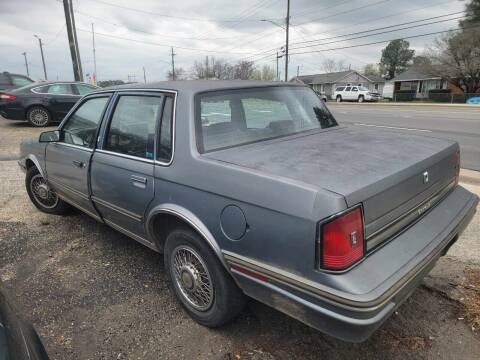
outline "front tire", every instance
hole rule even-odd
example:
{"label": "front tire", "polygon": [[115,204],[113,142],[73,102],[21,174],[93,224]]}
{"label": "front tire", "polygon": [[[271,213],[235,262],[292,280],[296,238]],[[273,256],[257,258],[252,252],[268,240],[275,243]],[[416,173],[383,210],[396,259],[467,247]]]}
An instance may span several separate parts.
{"label": "front tire", "polygon": [[190,316],[200,324],[209,327],[217,327],[226,323],[238,315],[245,305],[245,296],[227,272],[211,249],[197,233],[187,228],[177,228],[169,234],[166,241],[164,255],[165,267],[171,282],[175,295]]}
{"label": "front tire", "polygon": [[363,103],[365,99],[363,95],[360,95],[358,98],[358,102],[361,103]]}
{"label": "front tire", "polygon": [[339,94],[336,98],[336,102],[338,103],[342,102],[342,98]]}
{"label": "front tire", "polygon": [[51,121],[51,115],[49,111],[45,108],[41,106],[34,106],[29,109],[28,110],[26,116],[27,120],[32,126],[37,127],[44,127],[48,125]]}
{"label": "front tire", "polygon": [[63,215],[69,212],[72,208],[68,204],[59,198],[55,191],[51,188],[35,166],[31,166],[27,171],[25,182],[27,192],[33,204],[41,211],[50,214]]}

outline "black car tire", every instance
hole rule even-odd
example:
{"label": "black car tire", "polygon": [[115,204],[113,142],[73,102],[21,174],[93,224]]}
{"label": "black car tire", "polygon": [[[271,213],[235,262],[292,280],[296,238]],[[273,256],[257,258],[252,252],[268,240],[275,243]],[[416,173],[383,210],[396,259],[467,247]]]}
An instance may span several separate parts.
{"label": "black car tire", "polygon": [[37,127],[44,127],[48,125],[51,121],[51,115],[49,111],[45,108],[41,106],[34,106],[30,108],[29,108],[26,115],[27,120],[32,126]]}
{"label": "black car tire", "polygon": [[339,95],[337,95],[336,100],[338,102],[342,102],[342,97]]}
{"label": "black car tire", "polygon": [[365,100],[364,96],[362,95],[361,94],[358,98],[358,102],[361,103],[363,103]]}
{"label": "black car tire", "polygon": [[[192,318],[202,325],[209,327],[218,327],[228,322],[238,315],[245,306],[246,298],[210,248],[198,234],[188,228],[180,227],[172,231],[167,237],[164,252],[164,262],[174,293],[181,304]],[[184,280],[184,276],[188,280],[188,274],[194,274],[195,270],[190,273],[189,266],[179,267],[178,259],[183,259],[184,254],[187,260],[189,254],[194,255],[191,262],[199,269],[197,279],[207,279],[202,285],[209,281],[211,282],[212,296],[209,306],[199,310],[198,305],[191,305],[195,302],[190,299],[195,295],[193,289],[201,289],[195,281],[195,276],[190,276],[193,284],[189,291],[186,285],[190,282]],[[208,292],[205,298],[209,299]],[[181,256],[175,258],[176,254]],[[182,271],[177,271],[180,267]]]}
{"label": "black car tire", "polygon": [[30,199],[35,206],[41,211],[49,214],[60,215],[64,215],[72,211],[72,209],[70,205],[59,198],[57,194],[53,190],[49,188],[45,180],[36,167],[32,166],[27,171],[25,181],[26,189]]}

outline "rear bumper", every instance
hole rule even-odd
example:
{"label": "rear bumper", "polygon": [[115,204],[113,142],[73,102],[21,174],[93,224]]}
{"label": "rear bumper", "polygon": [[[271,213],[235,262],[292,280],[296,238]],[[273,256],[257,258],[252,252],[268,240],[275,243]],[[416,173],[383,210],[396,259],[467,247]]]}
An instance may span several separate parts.
{"label": "rear bumper", "polygon": [[409,296],[433,267],[437,261],[457,239],[459,235],[471,220],[476,210],[478,198],[461,187],[456,187],[445,199],[414,225],[370,255],[358,266],[346,273],[334,275],[338,283],[346,284],[363,281],[365,291],[348,291],[329,288],[318,283],[275,267],[231,253],[225,253],[226,259],[232,267],[231,271],[235,279],[246,294],[283,312],[323,332],[346,341],[359,342],[366,340]]}

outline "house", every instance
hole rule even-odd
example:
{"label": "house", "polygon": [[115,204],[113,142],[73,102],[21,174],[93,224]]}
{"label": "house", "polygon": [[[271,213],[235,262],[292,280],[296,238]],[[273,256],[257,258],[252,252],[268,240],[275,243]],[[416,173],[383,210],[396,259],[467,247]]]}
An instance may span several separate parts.
{"label": "house", "polygon": [[356,85],[366,87],[372,92],[382,93],[385,80],[379,76],[364,75],[354,70],[348,70],[346,71],[318,74],[308,75],[304,75],[293,78],[291,81],[300,82],[308,85],[316,91],[326,95],[327,97],[331,99],[336,87],[341,86],[345,86]]}
{"label": "house", "polygon": [[[388,85],[393,84],[393,94],[400,92],[407,92],[411,91],[416,99],[424,99],[429,97],[429,90],[449,90],[453,93],[461,93],[462,91],[458,87],[436,75],[430,74],[427,71],[412,67],[388,81]],[[391,97],[384,93],[383,97]],[[386,86],[387,89],[390,86]]]}

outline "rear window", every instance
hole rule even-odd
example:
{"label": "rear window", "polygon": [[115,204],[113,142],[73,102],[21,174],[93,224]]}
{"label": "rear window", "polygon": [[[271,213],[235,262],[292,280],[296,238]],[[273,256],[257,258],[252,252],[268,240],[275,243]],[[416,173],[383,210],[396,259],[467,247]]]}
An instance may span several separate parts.
{"label": "rear window", "polygon": [[342,87],[338,87],[337,86],[336,91],[342,91],[346,88],[343,86]]}
{"label": "rear window", "polygon": [[269,87],[208,92],[197,96],[196,101],[196,120],[197,142],[198,149],[201,153],[290,135],[306,131],[326,128],[338,125],[333,117],[324,104],[311,89],[304,87]]}

